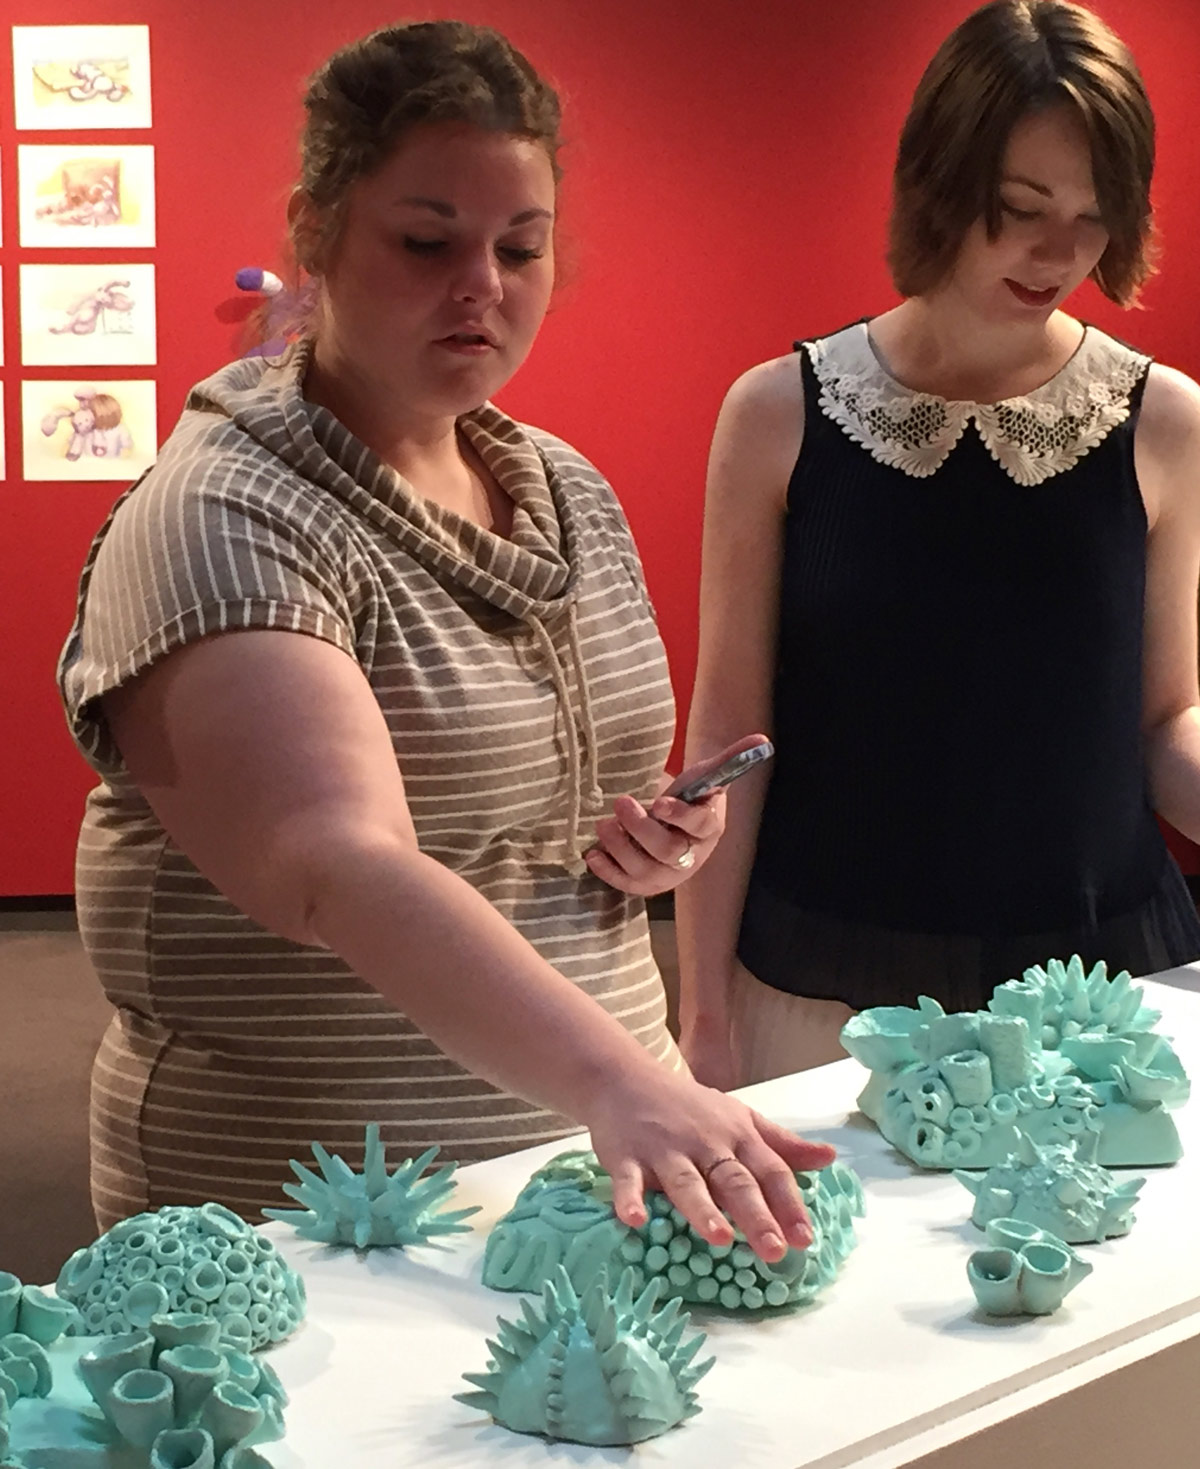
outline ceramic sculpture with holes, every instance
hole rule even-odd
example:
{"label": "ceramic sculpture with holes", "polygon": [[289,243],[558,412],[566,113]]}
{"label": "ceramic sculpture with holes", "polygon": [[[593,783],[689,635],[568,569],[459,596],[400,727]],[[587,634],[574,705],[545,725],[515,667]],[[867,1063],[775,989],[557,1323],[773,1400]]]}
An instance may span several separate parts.
{"label": "ceramic sculpture with holes", "polygon": [[221,1342],[218,1322],[187,1313],[154,1317],[148,1330],[93,1338],[63,1338],[43,1346],[14,1333],[0,1342],[0,1464],[3,1469],[271,1469],[252,1445],[281,1437],[286,1394],[270,1366]]}
{"label": "ceramic sculpture with holes", "polygon": [[79,1335],[120,1334],[148,1328],[155,1315],[181,1311],[217,1322],[223,1342],[239,1350],[255,1350],[289,1336],[304,1317],[305,1296],[302,1278],[284,1262],[271,1241],[224,1205],[209,1203],[197,1207],[173,1206],[133,1216],[112,1227],[92,1245],[73,1254],[63,1266],[56,1284],[57,1295],[80,1312]]}
{"label": "ceramic sculpture with holes", "polygon": [[857,1104],[895,1147],[923,1166],[934,1168],[987,1168],[1002,1163],[1015,1148],[1018,1128],[1039,1144],[1060,1144],[1095,1133],[1100,1164],[1117,1167],[1175,1163],[1182,1154],[1180,1139],[1169,1109],[1186,1102],[1191,1085],[1169,1041],[1155,1030],[1160,1015],[1142,1004],[1142,991],[1124,970],[1110,980],[1103,962],[1087,973],[1077,955],[1067,964],[1054,960],[996,988],[986,1011],[946,1014],[937,1002],[923,996],[916,1007],[877,1007],[854,1016],[841,1031],[845,1049],[873,1072]]}
{"label": "ceramic sculpture with holes", "polygon": [[613,1213],[611,1180],[591,1151],[562,1153],[534,1173],[511,1209],[492,1229],[485,1249],[483,1283],[499,1290],[538,1290],[562,1266],[577,1291],[584,1292],[602,1274],[611,1279],[630,1267],[635,1290],[657,1279],[663,1296],[720,1309],[754,1311],[805,1304],[833,1281],[856,1240],[852,1221],[863,1214],[863,1193],[858,1178],[846,1165],[836,1161],[821,1171],[796,1175],[813,1227],[814,1243],[805,1251],[790,1249],[780,1262],[769,1263],[759,1258],[739,1234],[730,1245],[714,1246],[703,1240],[663,1194],[651,1194],[647,1223],[636,1230],[620,1222]]}

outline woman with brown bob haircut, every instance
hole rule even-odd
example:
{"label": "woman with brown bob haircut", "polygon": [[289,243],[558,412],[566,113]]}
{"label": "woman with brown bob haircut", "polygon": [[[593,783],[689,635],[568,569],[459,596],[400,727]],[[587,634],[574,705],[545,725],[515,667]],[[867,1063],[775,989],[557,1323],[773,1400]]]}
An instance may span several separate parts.
{"label": "woman with brown bob haircut", "polygon": [[731,1243],[734,1222],[767,1259],[813,1239],[793,1170],[825,1165],[833,1154],[690,1078],[669,1032],[642,899],[672,889],[702,867],[722,831],[723,795],[689,806],[663,791],[674,712],[665,661],[628,524],[606,480],[570,446],[491,405],[532,347],[553,291],[560,121],[555,92],[500,34],[442,20],[389,27],[337,51],[310,80],[290,235],[314,302],[302,336],[281,354],[223,366],[193,391],[154,468],[120,500],[93,544],[60,674],[71,730],[98,775],[80,838],[77,891],[82,939],[116,1010],[92,1074],[92,1191],[100,1224],[167,1203],[222,1202],[250,1217],[281,1202],[289,1164],[314,1138],[357,1163],[371,1121],[395,1151],[473,1161],[589,1127],[622,1220],[646,1219],[645,1188],[662,1188],[712,1243]]}
{"label": "woman with brown bob haircut", "polygon": [[1034,964],[1074,954],[1143,975],[1200,957],[1200,922],[1154,816],[1200,839],[1200,695],[1197,688],[1196,592],[1200,547],[1200,389],[1189,379],[1065,312],[1066,299],[1088,277],[1114,302],[1131,306],[1151,270],[1154,116],[1132,55],[1096,15],[1062,0],[998,0],[969,15],[942,45],[921,78],[898,146],[888,260],[902,303],[750,370],[731,389],[716,427],[706,508],[699,665],[689,730],[689,759],[716,750],[734,729],[765,728],[776,741],[774,768],[733,788],[722,847],[676,900],[683,976],[682,1046],[698,1077],[718,1086],[744,1084],[836,1058],[841,1025],[855,1010],[934,996],[950,1011],[983,1007],[996,986]]}

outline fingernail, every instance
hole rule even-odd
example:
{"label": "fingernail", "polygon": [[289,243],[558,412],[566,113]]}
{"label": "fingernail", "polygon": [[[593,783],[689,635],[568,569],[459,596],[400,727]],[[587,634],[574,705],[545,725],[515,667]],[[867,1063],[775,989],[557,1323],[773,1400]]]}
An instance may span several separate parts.
{"label": "fingernail", "polygon": [[762,1243],[764,1250],[774,1255],[782,1255],[786,1248],[784,1240],[778,1235],[774,1233],[767,1233],[762,1238]]}
{"label": "fingernail", "polygon": [[810,1227],[805,1224],[798,1224],[793,1231],[793,1240],[795,1248],[802,1250],[809,1248],[813,1241],[813,1235]]}

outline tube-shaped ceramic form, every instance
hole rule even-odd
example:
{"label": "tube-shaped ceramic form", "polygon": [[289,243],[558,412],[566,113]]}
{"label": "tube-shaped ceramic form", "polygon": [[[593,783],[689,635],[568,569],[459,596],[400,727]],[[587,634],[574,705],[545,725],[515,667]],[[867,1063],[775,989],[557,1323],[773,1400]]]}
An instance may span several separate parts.
{"label": "tube-shaped ceramic form", "polygon": [[192,1345],[181,1345],[164,1351],[159,1355],[156,1366],[171,1379],[174,1386],[177,1421],[183,1424],[191,1422],[199,1413],[203,1404],[218,1385],[228,1379],[229,1367],[223,1354],[216,1349]]}
{"label": "tube-shaped ceramic form", "polygon": [[1019,1288],[1021,1257],[1009,1249],[990,1249],[973,1252],[967,1263],[968,1278],[977,1300],[984,1311],[993,1315],[1006,1315],[1019,1314],[1021,1310]]}
{"label": "tube-shaped ceramic form", "polygon": [[981,1049],[963,1051],[942,1057],[938,1064],[941,1075],[947,1084],[957,1106],[968,1108],[987,1103],[993,1092],[992,1068],[990,1059]]}
{"label": "tube-shaped ceramic form", "polygon": [[6,1271],[0,1271],[0,1335],[6,1335],[15,1331],[22,1295],[22,1282],[17,1276]]}
{"label": "tube-shaped ceramic form", "polygon": [[148,1450],[158,1435],[174,1426],[175,1410],[172,1383],[166,1375],[152,1369],[139,1368],[126,1373],[115,1382],[107,1395],[108,1416],[122,1437],[136,1447]]}
{"label": "tube-shaped ceramic form", "polygon": [[979,1048],[987,1054],[991,1062],[993,1084],[997,1091],[1011,1091],[1032,1081],[1034,1077],[1032,1046],[1028,1024],[1022,1016],[979,1014]]}
{"label": "tube-shaped ceramic form", "polygon": [[215,1462],[212,1437],[201,1428],[163,1431],[154,1441],[149,1459],[149,1469],[214,1469]]}

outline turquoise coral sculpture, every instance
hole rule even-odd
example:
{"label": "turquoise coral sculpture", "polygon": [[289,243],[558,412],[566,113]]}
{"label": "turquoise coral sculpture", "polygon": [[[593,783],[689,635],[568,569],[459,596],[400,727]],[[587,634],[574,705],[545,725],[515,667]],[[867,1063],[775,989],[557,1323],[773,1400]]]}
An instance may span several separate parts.
{"label": "turquoise coral sculpture", "polygon": [[0,1271],[0,1339],[14,1333],[43,1345],[48,1345],[65,1333],[81,1325],[79,1313],[70,1302],[51,1295],[36,1286],[24,1285],[18,1277],[8,1271]]}
{"label": "turquoise coral sculpture", "polygon": [[302,1278],[284,1262],[272,1242],[225,1206],[211,1202],[198,1207],[172,1206],[122,1220],[92,1245],[73,1254],[62,1268],[56,1287],[59,1296],[77,1306],[82,1318],[78,1334],[108,1335],[146,1329],[155,1315],[183,1311],[218,1323],[223,1341],[242,1350],[255,1350],[288,1337],[304,1317],[305,1296]]}
{"label": "turquoise coral sculpture", "polygon": [[700,1411],[694,1389],[714,1361],[692,1362],[706,1338],[700,1332],[683,1341],[689,1322],[677,1298],[658,1310],[661,1281],[653,1278],[635,1299],[635,1272],[628,1268],[621,1274],[614,1297],[609,1295],[607,1275],[601,1272],[580,1297],[561,1265],[542,1287],[542,1310],[522,1300],[523,1321],[498,1320],[498,1341],[487,1342],[492,1358],[485,1373],[463,1375],[477,1390],[454,1395],[456,1400],[483,1410],[514,1431],[598,1446],[637,1443],[662,1433]]}
{"label": "turquoise coral sculpture", "polygon": [[979,1305],[989,1316],[1046,1315],[1058,1309],[1068,1293],[1093,1270],[1068,1244],[1051,1233],[1017,1219],[1003,1218],[990,1221],[985,1229],[991,1248],[973,1253],[967,1263],[968,1278]]}
{"label": "turquoise coral sculpture", "polygon": [[323,1243],[349,1245],[361,1250],[376,1247],[401,1247],[425,1243],[436,1236],[470,1231],[462,1221],[478,1211],[478,1206],[447,1212],[442,1207],[456,1185],[452,1181],[455,1165],[449,1164],[422,1178],[423,1172],[440,1151],[436,1146],[402,1164],[389,1176],[378,1124],[369,1124],[366,1129],[363,1172],[358,1174],[338,1155],[330,1155],[318,1142],[311,1145],[323,1178],[293,1159],[290,1165],[301,1182],[282,1184],[283,1191],[306,1207],[301,1210],[263,1209],[264,1215],[291,1224],[300,1235]]}
{"label": "turquoise coral sculpture", "polygon": [[917,1007],[877,1007],[852,1018],[841,1032],[845,1048],[873,1072],[858,1105],[889,1141],[917,1163],[930,1168],[985,1168],[1002,1162],[1015,1146],[1018,1126],[1040,1143],[1062,1143],[1090,1132],[1099,1136],[1099,1161],[1112,1166],[1175,1162],[1183,1151],[1169,1110],[1189,1097],[1190,1083],[1168,1040],[1152,1029],[1161,1016],[1142,1004],[1142,993],[1124,970],[1110,980],[1103,962],[1086,972],[1078,955],[1067,964],[1054,960],[996,988],[986,1011],[946,1014],[936,1001],[922,996]]}
{"label": "turquoise coral sculpture", "polygon": [[662,1193],[650,1195],[648,1222],[638,1230],[617,1221],[611,1206],[611,1180],[590,1151],[560,1154],[532,1176],[510,1211],[495,1225],[485,1248],[483,1283],[500,1290],[536,1290],[562,1266],[577,1292],[586,1292],[602,1274],[610,1278],[631,1267],[635,1290],[658,1279],[664,1297],[729,1310],[752,1310],[805,1304],[833,1280],[855,1242],[853,1219],[863,1213],[862,1187],[853,1171],[839,1161],[818,1172],[796,1174],[813,1226],[814,1242],[806,1251],[789,1250],[782,1260],[770,1264],[757,1256],[739,1233],[732,1245],[714,1246],[702,1239]]}
{"label": "turquoise coral sculpture", "polygon": [[1112,1174],[1095,1162],[1096,1142],[1095,1133],[1067,1144],[1036,1145],[1028,1135],[1021,1132],[1015,1152],[1006,1161],[982,1174],[956,1170],[955,1175],[975,1197],[971,1221],[982,1229],[997,1219],[1018,1220],[1050,1233],[1070,1245],[1127,1234],[1134,1222],[1133,1207],[1145,1180],[1137,1176],[1118,1183]]}
{"label": "turquoise coral sculpture", "polygon": [[40,1469],[66,1469],[81,1462],[119,1463],[122,1469],[271,1469],[268,1463],[250,1445],[282,1437],[286,1394],[272,1368],[220,1343],[218,1323],[186,1313],[153,1318],[148,1331],[105,1337],[87,1347],[77,1361],[78,1372],[92,1403],[81,1409],[55,1397],[47,1360],[44,1387],[45,1408],[25,1424],[28,1460],[23,1457],[16,1425],[0,1421],[0,1452],[6,1469],[22,1469],[26,1462]]}

